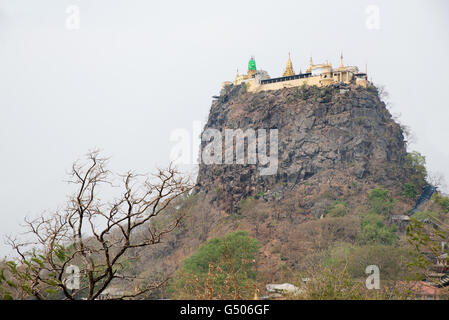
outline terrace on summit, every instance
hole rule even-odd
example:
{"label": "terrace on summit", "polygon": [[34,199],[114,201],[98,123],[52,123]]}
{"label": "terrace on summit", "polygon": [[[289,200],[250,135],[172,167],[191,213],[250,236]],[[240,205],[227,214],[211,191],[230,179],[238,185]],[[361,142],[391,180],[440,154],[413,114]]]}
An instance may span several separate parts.
{"label": "terrace on summit", "polygon": [[301,71],[297,74],[295,73],[291,59],[290,54],[284,71],[282,77],[271,78],[267,72],[263,70],[257,70],[254,56],[249,61],[247,74],[241,75],[237,72],[234,82],[227,81],[223,83],[223,87],[245,83],[249,92],[255,92],[269,90],[276,90],[284,88],[296,87],[303,85],[315,85],[319,87],[326,86],[335,83],[354,83],[357,85],[365,87],[369,84],[366,67],[364,73],[360,72],[357,66],[345,66],[343,63],[343,55],[340,56],[340,66],[334,69],[328,61],[320,64],[314,64],[311,57],[305,73]]}

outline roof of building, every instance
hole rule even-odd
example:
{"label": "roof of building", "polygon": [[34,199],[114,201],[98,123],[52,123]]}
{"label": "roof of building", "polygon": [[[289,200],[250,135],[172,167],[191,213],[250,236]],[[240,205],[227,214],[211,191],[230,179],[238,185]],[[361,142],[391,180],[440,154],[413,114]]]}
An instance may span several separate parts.
{"label": "roof of building", "polygon": [[248,70],[257,70],[256,67],[256,63],[254,57],[251,57],[251,58],[248,63]]}

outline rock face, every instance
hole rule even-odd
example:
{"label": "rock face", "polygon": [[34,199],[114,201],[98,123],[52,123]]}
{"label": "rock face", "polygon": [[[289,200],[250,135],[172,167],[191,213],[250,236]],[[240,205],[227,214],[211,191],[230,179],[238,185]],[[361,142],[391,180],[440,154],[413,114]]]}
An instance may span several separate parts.
{"label": "rock face", "polygon": [[[328,184],[335,179],[341,180],[342,185],[369,184],[390,187],[404,180],[407,173],[403,167],[406,148],[401,128],[392,118],[384,103],[380,100],[377,89],[373,86],[366,88],[339,84],[321,88],[307,86],[255,93],[247,93],[244,86],[230,86],[222,90],[220,97],[213,102],[205,129],[217,129],[224,134],[224,129],[240,129],[244,131],[248,129],[278,129],[278,170],[272,175],[260,175],[260,164],[200,164],[196,192],[210,195],[214,193],[212,200],[216,205],[230,213],[238,209],[239,203],[242,199],[256,195],[267,200],[282,197],[286,190],[293,190],[305,184],[309,193],[319,193],[322,185]],[[203,152],[210,141],[202,141],[201,150]],[[320,205],[315,201],[311,207]]]}

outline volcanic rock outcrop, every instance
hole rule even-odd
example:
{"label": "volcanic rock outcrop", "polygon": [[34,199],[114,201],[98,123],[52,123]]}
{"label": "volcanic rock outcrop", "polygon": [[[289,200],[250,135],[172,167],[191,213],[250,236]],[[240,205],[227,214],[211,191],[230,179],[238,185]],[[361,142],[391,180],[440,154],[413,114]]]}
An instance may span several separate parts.
{"label": "volcanic rock outcrop", "polygon": [[[224,129],[240,129],[244,132],[249,129],[278,129],[278,169],[273,175],[260,175],[261,164],[200,164],[196,192],[202,194],[214,194],[211,201],[229,213],[237,210],[241,200],[251,196],[262,197],[267,200],[282,198],[286,191],[294,190],[306,186],[305,195],[317,195],[330,189],[338,194],[344,193],[346,189],[362,184],[376,186],[392,187],[404,181],[407,174],[403,166],[406,154],[406,146],[400,125],[396,123],[380,98],[377,88],[372,85],[365,88],[352,85],[338,84],[322,88],[307,86],[254,93],[247,93],[244,85],[230,86],[223,89],[220,96],[213,102],[205,129],[217,129],[224,134]],[[304,206],[315,215],[320,215],[319,203],[314,202]],[[201,143],[201,151],[204,152],[209,140]]]}

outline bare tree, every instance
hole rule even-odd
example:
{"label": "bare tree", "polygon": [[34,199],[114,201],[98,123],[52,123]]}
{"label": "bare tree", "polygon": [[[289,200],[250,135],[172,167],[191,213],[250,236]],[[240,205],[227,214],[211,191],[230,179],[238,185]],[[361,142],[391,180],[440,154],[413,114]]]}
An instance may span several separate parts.
{"label": "bare tree", "polygon": [[[106,167],[107,159],[100,157],[97,150],[88,154],[86,163],[75,162],[72,168],[70,182],[76,185],[76,192],[69,200],[65,209],[56,212],[48,217],[43,215],[33,220],[26,220],[27,234],[34,241],[24,242],[11,237],[7,240],[17,254],[17,260],[7,262],[10,279],[7,283],[15,289],[17,297],[33,296],[39,299],[46,299],[53,294],[63,294],[64,299],[97,299],[113,281],[130,281],[134,287],[132,292],[123,292],[114,298],[120,299],[136,297],[162,285],[164,281],[138,286],[136,277],[126,272],[127,251],[160,243],[163,236],[173,231],[179,224],[184,215],[182,207],[167,211],[168,206],[191,189],[191,183],[170,165],[168,169],[160,170],[153,176],[135,174],[131,172],[118,176],[119,184],[114,186],[114,176]],[[105,201],[99,196],[109,190],[118,191],[111,201]],[[79,287],[74,279],[79,271]],[[67,274],[74,271],[75,275]]]}
{"label": "bare tree", "polygon": [[446,183],[444,175],[440,172],[429,172],[427,176],[427,182],[432,185],[438,188],[439,189],[446,189],[447,186]]}

